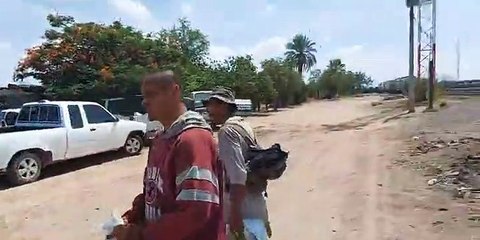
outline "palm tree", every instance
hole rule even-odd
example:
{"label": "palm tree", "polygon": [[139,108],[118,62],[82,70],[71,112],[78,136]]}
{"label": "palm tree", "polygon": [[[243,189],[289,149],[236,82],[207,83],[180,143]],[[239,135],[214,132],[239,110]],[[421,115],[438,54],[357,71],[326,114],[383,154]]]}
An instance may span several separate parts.
{"label": "palm tree", "polygon": [[296,68],[300,75],[302,75],[304,71],[309,71],[316,63],[316,58],[314,54],[318,51],[315,48],[316,43],[311,40],[305,35],[301,34],[296,34],[293,38],[291,42],[287,43],[286,48],[288,49],[285,53],[286,59],[295,63]]}
{"label": "palm tree", "polygon": [[328,64],[327,69],[330,69],[336,72],[345,72],[346,70],[345,65],[342,61],[341,59],[333,59],[329,61],[329,66]]}

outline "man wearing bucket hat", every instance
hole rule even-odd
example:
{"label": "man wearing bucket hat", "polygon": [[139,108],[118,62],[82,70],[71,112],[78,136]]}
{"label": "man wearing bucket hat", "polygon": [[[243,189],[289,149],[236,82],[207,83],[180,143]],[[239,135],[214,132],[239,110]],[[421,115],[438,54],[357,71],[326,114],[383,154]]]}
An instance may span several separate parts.
{"label": "man wearing bucket hat", "polygon": [[[264,193],[266,190],[267,182],[264,180],[251,179],[251,176],[247,177],[246,157],[250,148],[252,143],[256,144],[255,135],[253,130],[247,122],[242,118],[234,115],[237,110],[234,93],[230,89],[223,87],[216,87],[212,92],[211,96],[203,102],[206,107],[213,125],[222,125],[218,133],[219,158],[223,163],[226,172],[224,202],[225,216],[229,231],[229,239],[255,239],[262,240],[271,235],[267,209]],[[260,233],[254,233],[252,229],[248,229],[248,226],[244,226],[244,222],[250,222],[250,220],[260,220],[264,224],[261,228]]]}

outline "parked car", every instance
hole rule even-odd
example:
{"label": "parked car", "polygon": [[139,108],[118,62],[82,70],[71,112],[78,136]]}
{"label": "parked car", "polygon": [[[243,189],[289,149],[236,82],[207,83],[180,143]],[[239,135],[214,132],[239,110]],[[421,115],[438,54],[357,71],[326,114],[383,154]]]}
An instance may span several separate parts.
{"label": "parked car", "polygon": [[[193,99],[194,104],[194,111],[195,111],[199,112],[208,122],[210,120],[205,106],[204,106],[202,101],[208,99],[213,91],[206,90],[208,91],[195,91],[191,92],[191,94],[190,98]],[[253,109],[253,105],[251,100],[249,99],[235,99],[235,102],[237,106],[238,110],[235,115],[244,116],[248,116],[252,114]]]}
{"label": "parked car", "polygon": [[[163,130],[163,127],[161,123],[157,121],[150,121],[148,115],[145,110],[142,104],[143,97],[140,95],[133,95],[135,96],[122,97],[116,98],[104,99],[104,107],[116,116],[121,119],[126,119],[146,123],[146,132],[144,142],[149,146],[150,141],[154,138],[158,130]],[[184,96],[183,101],[185,105],[188,110],[194,110],[193,99]]]}
{"label": "parked car", "polygon": [[118,118],[141,122],[146,124],[144,144],[145,142],[148,146],[151,140],[155,135],[156,131],[163,129],[162,125],[157,121],[150,121],[146,112],[142,104],[143,97],[140,95],[133,95],[135,96],[122,97],[116,98],[104,99],[104,107]]}
{"label": "parked car", "polygon": [[14,127],[0,129],[0,173],[6,174],[8,181],[15,185],[19,185],[35,181],[40,177],[43,168],[58,161],[71,159],[113,150],[122,149],[129,155],[138,154],[142,150],[146,124],[138,122],[121,120],[114,116],[99,104],[91,102],[65,101],[42,101],[23,104]]}
{"label": "parked car", "polygon": [[145,139],[146,145],[150,145],[150,144],[152,140],[156,135],[157,131],[161,131],[164,129],[162,124],[158,121],[150,121],[148,115],[148,113],[143,114],[136,112],[133,117],[133,120],[136,121],[141,122],[146,124],[146,130]]}
{"label": "parked car", "polygon": [[15,123],[18,115],[20,111],[20,109],[6,109],[1,111],[0,112],[0,127],[6,127],[13,126]]}

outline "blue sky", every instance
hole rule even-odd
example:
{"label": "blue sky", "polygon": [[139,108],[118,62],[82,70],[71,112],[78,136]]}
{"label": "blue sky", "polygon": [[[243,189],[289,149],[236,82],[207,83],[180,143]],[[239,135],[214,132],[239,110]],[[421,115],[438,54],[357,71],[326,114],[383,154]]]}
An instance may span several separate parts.
{"label": "blue sky", "polygon": [[[211,42],[211,57],[217,59],[239,54],[252,54],[257,63],[266,58],[283,55],[285,43],[296,33],[305,33],[320,45],[317,56],[318,61],[317,68],[323,68],[331,58],[340,57],[351,70],[362,70],[373,76],[377,82],[406,75],[408,71],[408,11],[402,0],[302,0],[301,4],[294,0],[51,0],[0,0],[0,87],[11,81],[14,67],[26,49],[42,42],[41,35],[47,27],[46,15],[55,11],[74,16],[77,21],[95,21],[108,23],[117,19],[146,31],[152,31],[171,26],[180,16],[188,17],[194,25],[208,35]],[[462,53],[461,78],[480,78],[480,67],[476,61],[480,55],[480,33],[477,26],[480,19],[480,0],[464,0],[458,1],[438,0],[438,26],[437,31],[438,59],[437,72],[441,75],[456,76],[455,38],[460,40]]]}

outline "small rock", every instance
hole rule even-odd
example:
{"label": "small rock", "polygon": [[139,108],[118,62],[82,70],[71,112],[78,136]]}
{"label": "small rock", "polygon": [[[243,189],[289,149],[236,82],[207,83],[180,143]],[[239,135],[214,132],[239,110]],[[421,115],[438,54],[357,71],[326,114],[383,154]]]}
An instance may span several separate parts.
{"label": "small rock", "polygon": [[467,159],[472,160],[480,160],[480,154],[476,155],[471,155],[467,156]]}
{"label": "small rock", "polygon": [[428,185],[431,186],[435,185],[438,181],[438,180],[434,178],[435,179],[432,179],[428,181]]}
{"label": "small rock", "polygon": [[336,230],[332,230],[332,232],[336,233],[337,231]]}
{"label": "small rock", "polygon": [[468,220],[477,222],[480,221],[480,215],[476,215],[469,217]]}
{"label": "small rock", "polygon": [[449,177],[456,176],[457,176],[461,173],[458,171],[449,171],[451,172],[447,172],[445,175],[445,176]]}
{"label": "small rock", "polygon": [[447,145],[451,147],[455,146],[459,146],[461,144],[458,142],[451,142]]}
{"label": "small rock", "polygon": [[438,211],[448,211],[448,209],[446,208],[439,208]]}
{"label": "small rock", "polygon": [[101,209],[97,207],[97,208],[94,209],[97,210],[97,211]]}
{"label": "small rock", "polygon": [[446,146],[442,144],[436,144],[434,145],[433,146],[433,147],[438,148],[443,148]]}
{"label": "small rock", "polygon": [[470,192],[469,198],[472,199],[480,199],[480,192],[476,191],[474,192]]}
{"label": "small rock", "polygon": [[470,199],[471,191],[465,191],[463,195],[463,199]]}
{"label": "small rock", "polygon": [[415,226],[410,224],[409,226],[412,228],[415,228]]}
{"label": "small rock", "polygon": [[444,224],[444,222],[442,221],[436,221],[431,224],[434,226],[438,226],[436,225]]}
{"label": "small rock", "polygon": [[383,187],[383,184],[379,183],[380,184],[376,184],[378,185],[376,186]]}
{"label": "small rock", "polygon": [[418,136],[414,136],[413,138],[412,136],[412,140],[417,141],[420,139]]}

